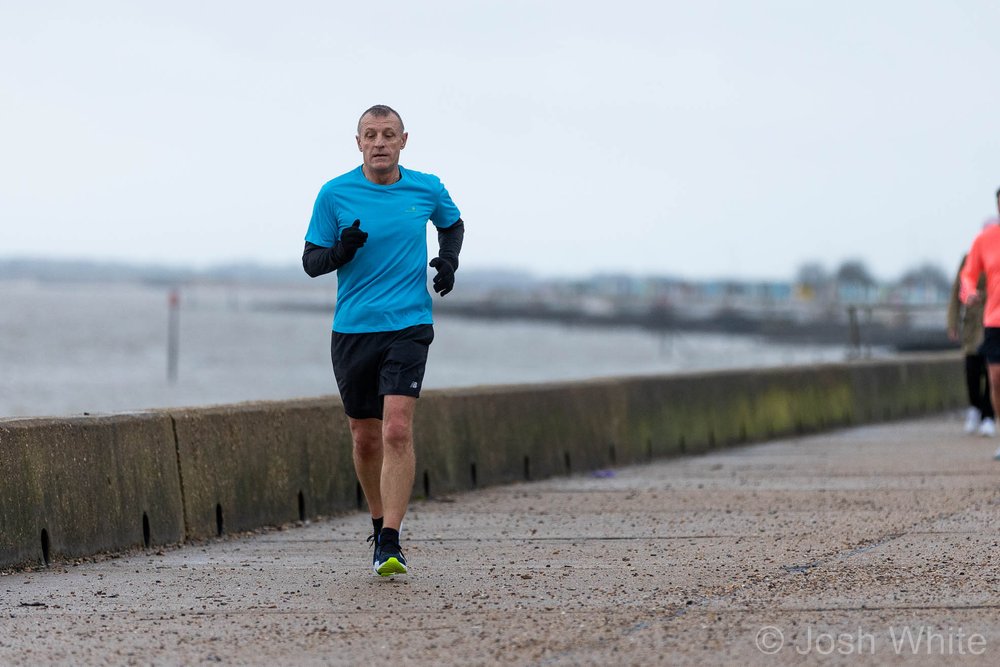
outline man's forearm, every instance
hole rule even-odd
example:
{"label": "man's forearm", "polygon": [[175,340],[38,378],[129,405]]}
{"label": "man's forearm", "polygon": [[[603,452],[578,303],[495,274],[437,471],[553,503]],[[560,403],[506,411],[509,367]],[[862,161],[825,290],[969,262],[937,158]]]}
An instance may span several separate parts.
{"label": "man's forearm", "polygon": [[457,270],[459,262],[458,259],[461,251],[464,238],[464,223],[460,218],[456,223],[447,228],[439,228],[438,233],[439,251],[438,256],[452,264],[453,269]]}
{"label": "man's forearm", "polygon": [[344,262],[337,262],[338,255],[335,251],[336,245],[329,248],[306,242],[302,258],[303,267],[306,273],[311,277],[317,277],[334,271],[341,267]]}

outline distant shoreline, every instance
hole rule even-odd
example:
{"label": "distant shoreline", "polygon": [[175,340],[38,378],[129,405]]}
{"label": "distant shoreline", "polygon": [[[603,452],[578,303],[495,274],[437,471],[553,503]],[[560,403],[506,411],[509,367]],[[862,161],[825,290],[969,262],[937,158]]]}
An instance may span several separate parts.
{"label": "distant shoreline", "polygon": [[[847,322],[797,322],[785,317],[765,315],[753,317],[737,312],[721,312],[705,318],[685,318],[667,310],[653,310],[631,313],[592,313],[570,308],[555,308],[542,304],[522,305],[493,302],[447,301],[435,302],[435,312],[445,315],[483,320],[525,320],[594,327],[635,327],[656,332],[693,332],[758,336],[773,342],[852,346],[852,326]],[[863,347],[886,347],[898,351],[938,351],[958,348],[947,336],[944,330],[898,327],[890,327],[878,322],[869,322],[858,327],[859,345]],[[290,302],[259,302],[253,308],[263,310],[312,311],[331,311],[330,303]]]}

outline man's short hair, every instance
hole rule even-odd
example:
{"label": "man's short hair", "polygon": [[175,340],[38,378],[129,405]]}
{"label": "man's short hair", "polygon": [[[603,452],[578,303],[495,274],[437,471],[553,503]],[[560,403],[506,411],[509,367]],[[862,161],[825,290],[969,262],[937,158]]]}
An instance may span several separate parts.
{"label": "man's short hair", "polygon": [[368,109],[359,117],[358,126],[358,132],[360,135],[361,127],[361,122],[365,116],[370,115],[377,117],[386,117],[394,114],[400,123],[401,131],[405,131],[405,127],[399,113],[387,105],[378,104],[373,106]]}

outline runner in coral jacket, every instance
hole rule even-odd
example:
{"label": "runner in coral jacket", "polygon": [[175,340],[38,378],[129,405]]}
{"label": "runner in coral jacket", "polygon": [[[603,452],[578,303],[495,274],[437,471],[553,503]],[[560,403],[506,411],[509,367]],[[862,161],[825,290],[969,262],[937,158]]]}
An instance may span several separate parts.
{"label": "runner in coral jacket", "polygon": [[[961,300],[968,305],[974,305],[982,301],[983,297],[977,290],[977,285],[980,275],[985,274],[986,282],[985,308],[983,316],[984,332],[984,341],[981,349],[987,363],[991,390],[991,397],[994,408],[1000,405],[1000,389],[997,385],[1000,380],[1000,225],[987,225],[974,241],[961,273]],[[1000,212],[1000,189],[996,194],[998,210]],[[994,459],[1000,460],[1000,448],[994,455]]]}

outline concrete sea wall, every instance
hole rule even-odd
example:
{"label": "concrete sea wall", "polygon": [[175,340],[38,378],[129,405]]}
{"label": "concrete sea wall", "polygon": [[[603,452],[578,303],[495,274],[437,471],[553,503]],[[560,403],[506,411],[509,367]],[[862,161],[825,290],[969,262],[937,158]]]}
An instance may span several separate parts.
{"label": "concrete sea wall", "polygon": [[[177,543],[355,509],[363,503],[353,470],[350,437],[338,398],[311,399],[86,417],[0,420],[0,567],[15,567],[95,554]],[[953,353],[815,366],[608,379],[560,384],[466,388],[425,392],[418,405],[415,429],[418,459],[414,495],[424,496],[629,464],[797,434],[940,412],[958,407],[965,402],[961,357]]]}

